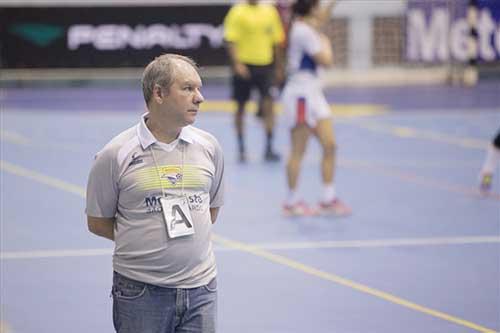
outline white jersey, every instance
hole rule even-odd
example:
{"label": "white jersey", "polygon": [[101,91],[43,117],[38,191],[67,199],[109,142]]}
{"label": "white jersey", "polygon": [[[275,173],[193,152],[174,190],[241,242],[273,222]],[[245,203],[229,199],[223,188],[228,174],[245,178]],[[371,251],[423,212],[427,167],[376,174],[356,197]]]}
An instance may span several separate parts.
{"label": "white jersey", "polygon": [[287,56],[287,72],[289,82],[294,83],[294,81],[315,81],[316,84],[320,84],[319,76],[321,69],[319,65],[314,61],[313,55],[321,51],[322,46],[319,34],[314,29],[304,22],[296,20],[290,29]]}
{"label": "white jersey", "polygon": [[323,93],[320,77],[321,66],[315,62],[314,55],[320,52],[322,47],[320,36],[312,27],[301,21],[295,21],[292,26],[289,35],[287,59],[287,70],[288,76],[286,84],[282,94],[282,102],[285,112],[286,121],[290,127],[294,127],[300,124],[305,124],[312,128],[316,126],[318,120],[330,117],[331,113],[330,108]]}

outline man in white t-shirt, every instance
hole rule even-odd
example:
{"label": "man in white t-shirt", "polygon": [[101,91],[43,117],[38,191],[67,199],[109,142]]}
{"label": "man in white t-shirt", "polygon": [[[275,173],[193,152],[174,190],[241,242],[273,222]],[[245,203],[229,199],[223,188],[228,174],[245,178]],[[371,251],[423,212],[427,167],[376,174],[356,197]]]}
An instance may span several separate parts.
{"label": "man in white t-shirt", "polygon": [[216,139],[208,133],[192,126],[204,99],[200,91],[202,84],[196,65],[190,58],[173,54],[164,54],[151,62],[144,71],[142,80],[143,92],[148,111],[137,125],[116,136],[97,154],[88,180],[86,213],[90,232],[115,241],[113,260],[113,321],[116,332],[216,332],[216,264],[211,242],[211,228],[223,203],[223,181],[224,167],[222,150]]}

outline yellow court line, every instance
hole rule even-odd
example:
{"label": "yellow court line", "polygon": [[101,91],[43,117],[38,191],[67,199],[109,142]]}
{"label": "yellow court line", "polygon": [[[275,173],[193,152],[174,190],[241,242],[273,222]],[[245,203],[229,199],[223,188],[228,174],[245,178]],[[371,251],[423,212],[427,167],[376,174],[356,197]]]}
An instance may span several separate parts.
{"label": "yellow court line", "polygon": [[2,130],[0,133],[0,140],[13,144],[27,147],[42,148],[54,148],[68,150],[74,152],[80,152],[81,150],[78,145],[74,144],[55,143],[49,142],[43,142],[30,139],[16,132],[12,131],[8,131]]}
{"label": "yellow court line", "polygon": [[376,132],[388,134],[402,138],[409,138],[420,139],[454,145],[459,146],[464,148],[477,149],[481,150],[486,148],[489,142],[485,140],[463,137],[458,137],[428,130],[423,130],[410,127],[381,124],[381,122],[372,121],[360,123],[352,123],[356,126]]}
{"label": "yellow court line", "polygon": [[496,333],[496,331],[460,318],[452,316],[443,312],[431,309],[409,301],[391,294],[367,286],[339,276],[337,275],[322,271],[294,260],[243,243],[224,238],[218,235],[213,235],[213,240],[225,246],[249,253],[259,257],[264,258],[272,262],[280,264],[319,278],[333,282],[376,297],[411,309],[423,313],[463,326],[485,333]]}
{"label": "yellow court line", "polygon": [[42,174],[5,161],[0,159],[0,170],[12,173],[12,174],[40,182],[41,183],[64,191],[72,193],[85,198],[86,192],[84,188],[70,183],[68,183],[59,179]]}
{"label": "yellow court line", "polygon": [[[252,254],[268,260],[326,280],[331,281],[350,288],[414,310],[423,313],[460,325],[485,333],[497,333],[493,330],[460,318],[435,310],[425,307],[390,294],[330,273],[325,272],[290,259],[241,242],[231,240],[213,233],[213,240],[218,243],[231,248]],[[38,181],[42,183],[80,196],[85,197],[85,189],[76,185],[70,184],[55,178],[43,175],[37,172],[0,160],[0,169],[24,177]]]}
{"label": "yellow court line", "polygon": [[31,144],[30,140],[23,136],[15,132],[3,130],[0,133],[0,139],[4,141],[19,145],[24,145],[26,146]]}
{"label": "yellow court line", "polygon": [[0,333],[12,333],[12,331],[10,327],[7,322],[0,319]]}
{"label": "yellow court line", "polygon": [[404,172],[396,169],[383,166],[379,166],[369,163],[362,163],[350,160],[340,160],[339,165],[365,170],[381,174],[416,184],[447,191],[450,192],[462,194],[473,197],[480,197],[485,199],[489,199],[497,201],[500,201],[500,194],[491,192],[482,194],[477,188],[468,187],[444,182],[421,176],[408,172]]}
{"label": "yellow court line", "polygon": [[[383,114],[388,112],[388,108],[384,105],[370,104],[332,104],[330,106],[334,116],[345,117],[373,116]],[[213,112],[234,113],[236,109],[236,105],[234,102],[225,100],[207,100],[201,104],[201,110],[207,112]],[[246,110],[250,113],[255,113],[257,110],[257,104],[253,101],[249,101],[246,106]],[[277,114],[283,113],[283,109],[282,104],[277,102],[275,105],[274,109]]]}

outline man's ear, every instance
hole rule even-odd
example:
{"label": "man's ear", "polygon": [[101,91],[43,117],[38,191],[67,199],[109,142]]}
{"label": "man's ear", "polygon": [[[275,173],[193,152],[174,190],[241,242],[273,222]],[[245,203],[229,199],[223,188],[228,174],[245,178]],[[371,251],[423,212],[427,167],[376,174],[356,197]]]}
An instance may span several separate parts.
{"label": "man's ear", "polygon": [[156,84],[155,85],[153,89],[153,98],[156,102],[158,104],[162,104],[164,99],[165,95],[163,88],[160,85]]}

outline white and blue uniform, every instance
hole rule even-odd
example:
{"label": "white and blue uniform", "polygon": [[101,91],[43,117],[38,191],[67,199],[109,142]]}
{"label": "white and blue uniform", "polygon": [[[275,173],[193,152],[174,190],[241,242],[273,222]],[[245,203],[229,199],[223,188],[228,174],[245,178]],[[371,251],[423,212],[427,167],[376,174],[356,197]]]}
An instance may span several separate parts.
{"label": "white and blue uniform", "polygon": [[287,69],[288,79],[282,94],[282,102],[287,122],[290,127],[294,127],[299,124],[306,124],[312,128],[316,126],[318,120],[328,118],[331,114],[330,108],[323,93],[322,83],[319,76],[322,69],[320,65],[315,62],[313,55],[321,51],[322,45],[319,34],[312,27],[301,21],[295,21],[290,30],[287,57]]}

